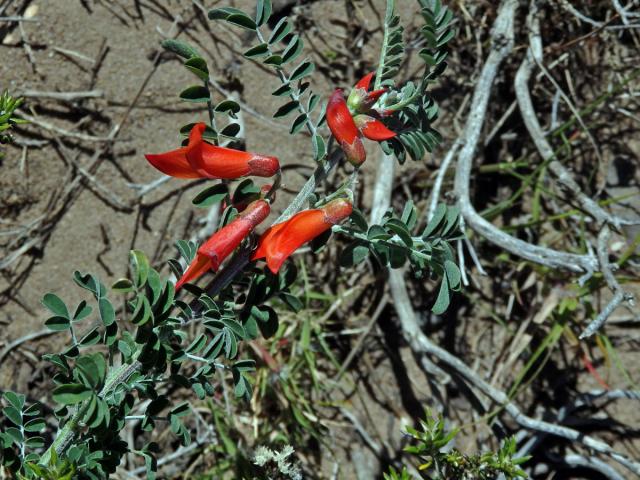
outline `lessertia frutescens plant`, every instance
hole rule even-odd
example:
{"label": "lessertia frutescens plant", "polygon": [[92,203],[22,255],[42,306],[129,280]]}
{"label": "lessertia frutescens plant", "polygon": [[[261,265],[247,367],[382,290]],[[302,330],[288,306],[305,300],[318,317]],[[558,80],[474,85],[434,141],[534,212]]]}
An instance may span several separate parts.
{"label": "lessertia frutescens plant", "polygon": [[[418,80],[396,85],[394,78],[405,58],[402,27],[391,0],[387,2],[383,43],[377,71],[362,78],[346,96],[338,88],[325,104],[307,80],[316,67],[310,59],[299,60],[304,44],[286,17],[268,24],[272,9],[270,0],[258,0],[255,17],[232,7],[211,10],[208,17],[254,33],[257,44],[244,53],[247,58],[273,68],[282,84],[272,94],[286,100],[273,117],[295,116],[289,133],[308,132],[317,169],[279,218],[256,240],[253,230],[265,221],[280,183],[280,164],[278,158],[220,147],[221,139],[234,139],[241,127],[234,121],[241,106],[231,99],[215,102],[210,90],[208,64],[192,46],[177,40],[164,40],[163,47],[183,58],[185,67],[201,81],[180,93],[182,100],[207,106],[208,122],[185,125],[179,132],[188,137],[183,146],[165,153],[146,155],[148,162],[171,177],[222,179],[197,195],[192,202],[199,207],[222,208],[219,230],[198,248],[193,242],[179,240],[176,245],[182,259],[168,261],[177,281],[155,270],[141,250],[130,253],[130,277],[116,281],[109,290],[95,275],[75,272],[74,283],[88,292],[90,298],[71,309],[55,294],[46,294],[42,302],[52,315],[45,323],[49,329],[68,333],[72,343],[62,352],[43,356],[54,367],[53,412],[59,426],[50,446],[39,435],[51,420],[42,420],[42,408],[16,393],[5,392],[0,441],[3,467],[18,478],[105,478],[116,469],[125,453],[139,455],[144,461],[149,479],[155,478],[158,444],[130,445],[120,435],[127,422],[138,421],[142,430],[149,433],[158,424],[167,424],[184,445],[190,444],[189,402],[172,403],[169,393],[179,386],[193,391],[200,400],[215,393],[213,374],[220,370],[232,376],[237,397],[251,398],[252,392],[248,374],[256,367],[253,360],[240,357],[243,342],[262,336],[268,338],[278,330],[278,312],[270,305],[274,299],[297,312],[303,305],[289,290],[297,277],[296,265],[287,258],[301,245],[311,240],[315,249],[324,244],[333,232],[351,240],[339,259],[344,268],[370,259],[373,266],[399,268],[408,263],[416,276],[442,277],[441,286],[433,310],[440,313],[448,307],[451,290],[460,289],[460,276],[449,241],[458,236],[458,212],[442,204],[425,226],[410,199],[400,215],[389,210],[379,225],[369,225],[357,208],[351,188],[366,157],[362,139],[370,139],[403,162],[407,155],[418,161],[441,140],[431,125],[437,115],[437,107],[426,89],[445,69],[446,45],[454,34],[449,25],[452,14],[436,0],[418,0],[424,21],[421,55],[425,70]],[[343,185],[321,199],[314,189],[337,165],[351,171]],[[242,177],[271,178],[266,185],[244,178],[232,192],[228,182]],[[196,338],[187,338],[187,326],[197,326]],[[193,284],[205,275],[210,279],[201,288]],[[325,120],[332,136],[324,138]]]}

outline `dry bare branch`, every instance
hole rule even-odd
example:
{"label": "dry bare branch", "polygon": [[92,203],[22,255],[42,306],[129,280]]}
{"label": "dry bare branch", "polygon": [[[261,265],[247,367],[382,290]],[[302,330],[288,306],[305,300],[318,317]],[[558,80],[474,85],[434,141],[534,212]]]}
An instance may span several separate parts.
{"label": "dry bare branch", "polygon": [[479,215],[472,204],[470,197],[470,180],[474,154],[479,140],[486,113],[491,90],[502,62],[512,50],[514,41],[514,19],[518,4],[517,0],[507,0],[502,3],[492,31],[492,49],[482,69],[475,88],[468,118],[463,134],[464,144],[458,156],[454,188],[462,214],[467,224],[475,231],[488,240],[513,254],[534,262],[553,268],[558,268],[576,272],[594,272],[598,265],[596,256],[572,254],[530,244],[505,233]]}

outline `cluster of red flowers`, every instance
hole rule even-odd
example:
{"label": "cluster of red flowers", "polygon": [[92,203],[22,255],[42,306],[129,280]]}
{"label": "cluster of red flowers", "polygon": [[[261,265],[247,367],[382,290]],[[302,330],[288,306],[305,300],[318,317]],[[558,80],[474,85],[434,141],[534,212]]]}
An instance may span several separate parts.
{"label": "cluster of red flowers", "polygon": [[372,91],[369,91],[374,72],[364,77],[357,83],[346,101],[341,89],[335,90],[328,103],[326,116],[328,125],[333,135],[343,150],[348,161],[357,167],[366,160],[366,153],[361,138],[362,136],[375,141],[381,141],[393,138],[397,134],[389,129],[377,118],[387,115],[386,111],[374,108],[376,101],[386,92],[385,88]]}
{"label": "cluster of red flowers", "polygon": [[[148,161],[160,171],[170,176],[181,178],[235,179],[247,176],[271,177],[280,171],[278,158],[221,147],[207,143],[202,139],[206,129],[205,123],[198,123],[191,129],[187,146],[163,153],[145,155]],[[373,108],[376,101],[384,93],[385,89],[368,92],[373,72],[358,82],[346,102],[340,89],[336,90],[330,99],[327,109],[327,122],[332,133],[341,146],[348,160],[355,165],[363,164],[366,156],[360,136],[379,141],[389,139],[395,135],[378,118],[385,114]],[[301,246],[347,218],[352,212],[352,203],[346,199],[340,198],[331,201],[319,208],[302,211],[285,221],[268,228],[260,238],[251,260],[265,259],[267,267],[276,274],[286,259]],[[213,234],[197,251],[196,257],[176,284],[176,292],[184,284],[193,282],[208,271],[217,271],[221,264],[270,213],[270,204],[264,197],[270,186],[261,188],[261,198],[248,204],[233,204],[240,212],[236,218]]]}

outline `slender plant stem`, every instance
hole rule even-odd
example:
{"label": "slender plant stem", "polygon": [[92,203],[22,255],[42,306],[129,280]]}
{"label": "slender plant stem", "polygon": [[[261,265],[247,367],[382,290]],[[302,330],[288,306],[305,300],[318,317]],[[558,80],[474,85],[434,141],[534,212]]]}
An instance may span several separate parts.
{"label": "slender plant stem", "polygon": [[374,84],[374,90],[380,89],[382,80],[382,75],[385,65],[387,48],[389,39],[390,30],[388,25],[394,11],[394,0],[387,0],[386,7],[383,38],[380,53]]}
{"label": "slender plant stem", "polygon": [[301,210],[302,210],[308,199],[315,190],[320,182],[326,179],[331,171],[342,157],[341,152],[336,152],[325,161],[320,162],[313,174],[308,180],[294,199],[278,218],[274,223],[275,224],[282,223]]}
{"label": "slender plant stem", "polygon": [[[90,400],[86,400],[77,409],[73,415],[58,432],[54,441],[40,459],[40,464],[44,465],[48,465],[53,451],[59,456],[64,453],[74,440],[78,432],[81,421],[89,408]],[[142,365],[139,361],[135,360],[132,364],[124,364],[113,370],[106,380],[104,385],[98,396],[103,398],[114,391],[120,383],[124,382],[135,372],[140,369]]]}
{"label": "slender plant stem", "polygon": [[[294,101],[298,102],[298,111],[302,114],[306,114],[306,119],[305,124],[312,138],[312,142],[317,134],[317,129],[310,118],[310,112],[306,110],[300,101],[300,94],[293,88],[288,96]],[[280,66],[276,70],[278,77],[283,85],[290,83],[284,71]],[[271,47],[266,41],[258,27],[255,31],[260,42],[267,44],[267,48],[270,55],[274,53],[271,49]]]}

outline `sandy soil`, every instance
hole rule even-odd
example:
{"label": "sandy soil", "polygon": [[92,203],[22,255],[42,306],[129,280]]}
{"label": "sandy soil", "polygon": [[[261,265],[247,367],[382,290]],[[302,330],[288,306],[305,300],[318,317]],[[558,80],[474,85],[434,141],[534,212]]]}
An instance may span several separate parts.
{"label": "sandy soil", "polygon": [[[280,84],[274,75],[264,75],[264,68],[240,57],[249,46],[246,36],[216,24],[208,28],[199,10],[188,0],[153,1],[29,0],[20,2],[19,15],[28,7],[39,21],[23,23],[25,41],[30,45],[30,53],[24,47],[19,29],[0,30],[4,35],[0,49],[0,87],[27,98],[22,110],[47,126],[27,125],[17,130],[18,143],[7,148],[0,165],[0,259],[28,245],[0,275],[0,345],[42,329],[46,313],[39,300],[50,290],[72,305],[83,299],[82,290],[71,286],[74,270],[97,273],[106,285],[127,273],[127,252],[134,247],[148,252],[157,267],[174,254],[173,240],[192,236],[207,213],[193,208],[189,199],[202,187],[173,179],[140,199],[132,185],[149,183],[161,175],[146,163],[143,154],[174,149],[180,141],[179,126],[208,118],[205,111],[180,101],[176,94],[195,80],[172,55],[162,54],[154,64],[163,35],[175,31],[174,19],[181,38],[195,43],[211,62],[214,78],[227,89],[237,91],[241,100],[259,115],[244,113],[247,150],[277,155],[285,166],[312,165],[308,136],[287,136],[288,122],[270,119],[280,102],[268,93]],[[434,392],[406,346],[389,345],[384,329],[376,328],[368,345],[372,374],[349,401],[349,406],[361,414],[366,427],[387,440],[389,453],[402,449],[401,427],[421,415],[421,408],[434,403]],[[311,55],[327,54],[333,44],[350,45],[351,33],[341,18],[355,14],[369,31],[379,23],[368,2],[359,2],[349,11],[343,1],[325,0],[300,7],[299,15],[318,19],[309,29]],[[6,357],[0,366],[0,387],[24,391],[37,384],[36,393],[43,396],[38,356],[62,339],[53,338],[27,344]],[[356,478],[353,464],[371,466],[371,472],[359,472],[359,478],[373,478],[380,466],[376,457],[356,436],[351,425],[342,423],[334,430],[340,450],[322,458],[322,471],[329,477],[338,458],[342,478]],[[366,39],[357,64],[324,61],[312,87],[325,96],[337,85],[345,87],[374,64],[378,36]],[[481,339],[485,326],[472,325],[463,331],[488,350],[487,358],[470,358],[476,365],[494,359],[495,338]],[[470,67],[464,65],[448,77],[446,94],[459,87],[460,101],[469,91],[474,79],[462,80]],[[609,415],[633,426],[640,423],[637,409],[629,402],[615,405]],[[46,98],[46,92],[79,92],[99,90],[97,98],[60,101]],[[311,170],[303,168],[286,169],[285,186],[294,192]],[[637,380],[640,369],[633,348],[620,350],[620,358]],[[461,422],[475,417],[468,402],[459,396],[453,407]],[[408,165],[400,169],[399,177],[426,178],[429,174],[423,166]],[[633,457],[640,449],[640,443],[636,437],[627,442],[611,438]],[[578,383],[581,391],[600,387],[591,376],[582,371]],[[624,383],[617,368],[608,368],[605,380],[612,385]],[[365,186],[373,182],[375,169],[368,164],[360,181]],[[88,181],[77,170],[90,168],[98,158],[99,166]],[[443,125],[456,124],[454,109],[443,114]],[[117,126],[121,127],[112,145],[103,140]],[[250,11],[251,0],[230,3]],[[406,384],[398,380],[400,364],[406,369]],[[76,194],[68,195],[71,182],[80,182]],[[280,195],[276,208],[286,205],[287,195]],[[392,322],[392,312],[385,311],[382,322]],[[411,18],[412,10],[403,5],[402,16]],[[380,14],[384,1],[371,2]],[[370,193],[365,188],[362,200],[368,206]],[[472,449],[478,445],[463,440],[462,446]],[[403,358],[401,363],[389,354],[390,349]],[[479,427],[479,435],[491,435],[486,427]],[[68,132],[80,132],[89,138],[80,139]],[[218,1],[201,1],[209,9]],[[615,184],[609,195],[616,196]]]}

